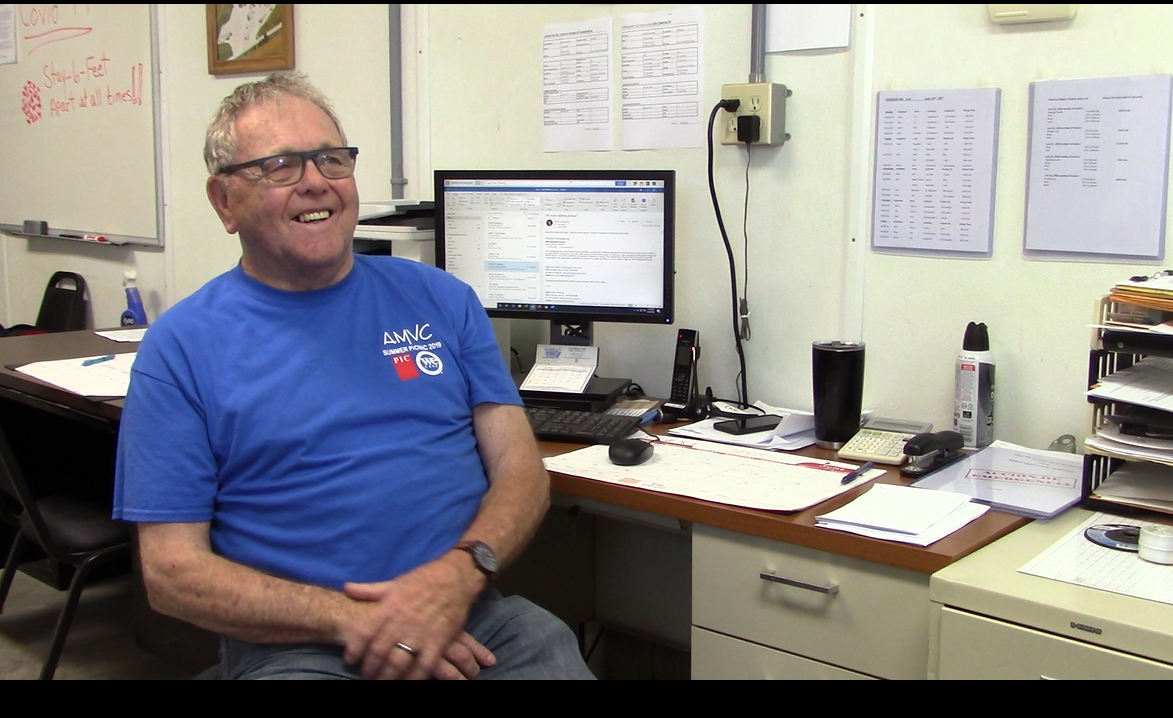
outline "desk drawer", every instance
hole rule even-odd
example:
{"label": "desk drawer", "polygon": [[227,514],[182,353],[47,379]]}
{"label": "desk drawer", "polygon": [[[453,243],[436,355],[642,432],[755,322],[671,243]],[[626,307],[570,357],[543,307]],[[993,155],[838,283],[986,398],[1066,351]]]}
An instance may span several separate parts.
{"label": "desk drawer", "polygon": [[691,679],[696,680],[744,680],[748,679],[791,680],[869,680],[870,677],[791,654],[693,627],[691,642]]}
{"label": "desk drawer", "polygon": [[938,677],[943,680],[976,679],[1031,679],[1099,680],[1110,679],[1173,679],[1173,666],[989,618],[946,607],[941,610],[940,652]]}
{"label": "desk drawer", "polygon": [[[852,558],[694,524],[693,541],[693,625],[734,636],[872,676],[897,679],[924,679],[927,675],[929,614],[928,575],[876,564]],[[763,572],[807,587],[784,584],[761,578]]]}

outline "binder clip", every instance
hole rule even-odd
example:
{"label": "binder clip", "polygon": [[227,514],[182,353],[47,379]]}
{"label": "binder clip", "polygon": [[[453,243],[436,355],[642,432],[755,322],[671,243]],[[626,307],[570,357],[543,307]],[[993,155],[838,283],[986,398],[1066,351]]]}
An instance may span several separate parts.
{"label": "binder clip", "polygon": [[955,431],[939,431],[941,432],[917,434],[906,441],[904,447],[904,453],[908,457],[906,465],[900,470],[900,474],[907,478],[921,478],[968,455],[962,449],[964,442],[962,435]]}

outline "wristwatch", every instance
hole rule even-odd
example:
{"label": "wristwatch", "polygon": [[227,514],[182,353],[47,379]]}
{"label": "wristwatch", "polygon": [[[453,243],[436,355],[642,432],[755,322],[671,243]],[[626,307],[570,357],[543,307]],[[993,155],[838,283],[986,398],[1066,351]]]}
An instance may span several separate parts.
{"label": "wristwatch", "polygon": [[479,570],[491,581],[496,577],[499,567],[499,560],[494,550],[485,543],[480,541],[471,540],[458,543],[453,549],[465,551],[472,557],[475,567]]}

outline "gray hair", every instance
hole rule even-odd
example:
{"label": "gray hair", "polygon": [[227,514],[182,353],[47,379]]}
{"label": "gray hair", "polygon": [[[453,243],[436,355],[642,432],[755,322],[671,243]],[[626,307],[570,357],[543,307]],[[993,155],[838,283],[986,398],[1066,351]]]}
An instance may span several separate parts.
{"label": "gray hair", "polygon": [[325,113],[336,127],[342,140],[342,144],[346,145],[345,133],[328,99],[301,73],[275,73],[261,80],[241,85],[222,101],[219,108],[207,130],[204,152],[204,160],[210,174],[214,175],[220,170],[234,162],[237,141],[235,122],[245,111],[255,105],[278,101],[285,96],[297,97],[313,103]]}

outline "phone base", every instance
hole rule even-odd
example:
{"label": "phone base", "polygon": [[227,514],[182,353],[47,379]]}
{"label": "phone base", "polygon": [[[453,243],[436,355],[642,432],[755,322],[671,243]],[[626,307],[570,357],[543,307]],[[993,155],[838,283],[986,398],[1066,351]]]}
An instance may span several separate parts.
{"label": "phone base", "polygon": [[[601,413],[614,404],[619,397],[623,396],[632,383],[631,379],[609,378],[595,376],[588,385],[586,390],[580,394],[556,392],[524,390],[520,392],[523,403],[529,406],[546,407]],[[515,381],[519,387],[524,375],[515,375]]]}

